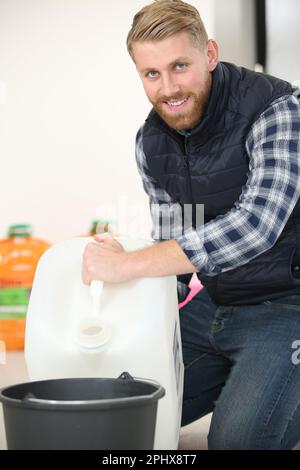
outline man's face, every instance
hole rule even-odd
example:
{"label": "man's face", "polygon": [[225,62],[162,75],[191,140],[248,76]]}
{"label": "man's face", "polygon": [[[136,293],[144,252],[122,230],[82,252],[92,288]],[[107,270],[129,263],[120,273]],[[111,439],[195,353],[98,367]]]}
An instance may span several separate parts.
{"label": "man's face", "polygon": [[141,78],[147,96],[156,111],[169,126],[177,130],[191,129],[198,124],[205,110],[209,98],[211,87],[211,73],[218,63],[218,54],[217,45],[211,40],[203,50],[195,47],[187,33],[179,33],[167,39],[156,41],[135,42],[132,49],[136,67]]}

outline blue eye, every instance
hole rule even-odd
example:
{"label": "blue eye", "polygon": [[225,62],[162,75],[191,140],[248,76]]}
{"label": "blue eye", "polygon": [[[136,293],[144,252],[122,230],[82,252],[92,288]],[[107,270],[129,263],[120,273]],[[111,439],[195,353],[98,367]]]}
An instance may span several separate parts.
{"label": "blue eye", "polygon": [[182,63],[177,63],[175,66],[176,69],[180,71],[182,71],[186,68],[186,64]]}
{"label": "blue eye", "polygon": [[156,78],[158,73],[159,72],[157,72],[154,70],[150,70],[146,75],[147,77],[152,78]]}

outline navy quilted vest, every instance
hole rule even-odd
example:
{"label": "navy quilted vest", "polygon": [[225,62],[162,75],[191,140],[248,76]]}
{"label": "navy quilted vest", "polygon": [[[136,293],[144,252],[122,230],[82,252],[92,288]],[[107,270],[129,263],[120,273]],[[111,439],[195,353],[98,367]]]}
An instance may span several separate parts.
{"label": "navy quilted vest", "polygon": [[[205,204],[205,222],[229,211],[238,199],[246,182],[249,169],[245,143],[250,128],[262,112],[277,98],[293,93],[291,85],[285,81],[266,75],[257,73],[222,61],[212,74],[212,89],[206,112],[198,126],[193,129],[189,137],[185,137],[168,126],[153,109],[150,113],[143,129],[143,145],[148,165],[152,175],[158,183],[174,200],[181,204]],[[269,299],[287,295],[300,294],[300,279],[294,275],[293,266],[300,263],[300,203],[299,200],[284,230],[273,248],[240,267],[214,276],[205,276],[198,272],[199,278],[214,302],[223,305],[254,304]],[[179,276],[180,280],[188,283],[190,276]]]}

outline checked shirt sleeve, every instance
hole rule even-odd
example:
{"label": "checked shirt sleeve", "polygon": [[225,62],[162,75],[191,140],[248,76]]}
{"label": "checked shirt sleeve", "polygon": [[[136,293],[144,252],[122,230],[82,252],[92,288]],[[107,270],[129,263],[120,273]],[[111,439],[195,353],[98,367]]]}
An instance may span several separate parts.
{"label": "checked shirt sleeve", "polygon": [[218,217],[196,230],[191,227],[179,237],[175,238],[193,265],[204,275],[213,276],[245,264],[269,249],[275,244],[283,229],[300,195],[300,105],[295,91],[294,95],[283,97],[273,102],[271,106],[263,113],[253,125],[247,137],[246,148],[249,158],[249,167],[248,178],[239,199],[231,210],[224,215]]}

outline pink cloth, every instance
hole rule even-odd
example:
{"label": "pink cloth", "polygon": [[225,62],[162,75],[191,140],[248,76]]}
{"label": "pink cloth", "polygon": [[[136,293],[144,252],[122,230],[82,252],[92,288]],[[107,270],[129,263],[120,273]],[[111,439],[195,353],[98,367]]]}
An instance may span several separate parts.
{"label": "pink cloth", "polygon": [[198,279],[196,274],[193,274],[192,278],[189,284],[190,291],[185,300],[179,304],[179,309],[180,309],[185,306],[188,302],[190,302],[192,299],[203,287],[201,283]]}

